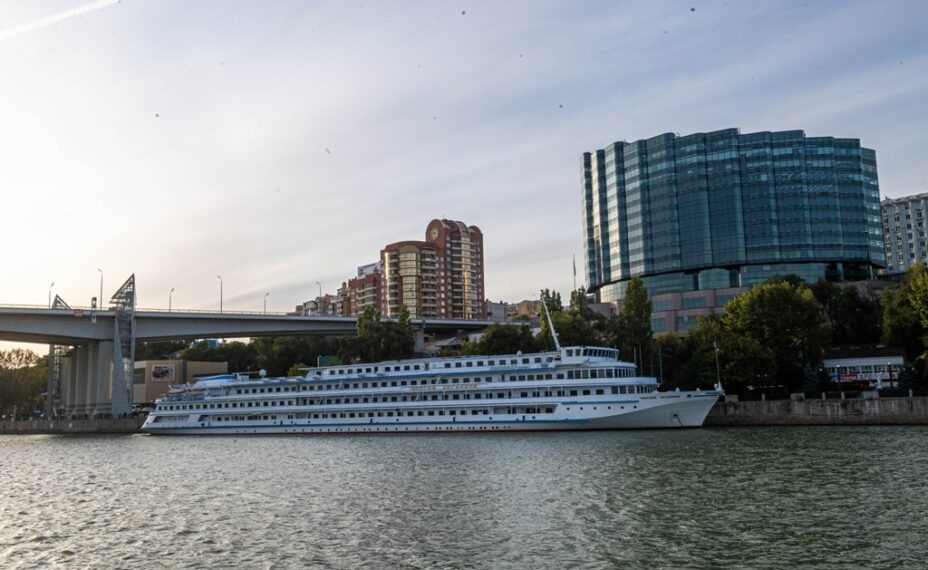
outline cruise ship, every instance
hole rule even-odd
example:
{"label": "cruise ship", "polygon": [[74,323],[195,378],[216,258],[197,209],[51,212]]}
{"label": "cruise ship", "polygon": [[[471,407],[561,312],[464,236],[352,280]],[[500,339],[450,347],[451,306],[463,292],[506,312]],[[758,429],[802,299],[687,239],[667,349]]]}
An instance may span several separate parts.
{"label": "cruise ship", "polygon": [[655,378],[639,376],[634,365],[620,360],[617,349],[584,346],[558,347],[555,351],[510,355],[439,357],[312,368],[304,376],[272,378],[233,374],[203,378],[195,383],[176,386],[157,400],[142,429],[150,434],[293,434],[529,431],[534,430],[598,430],[700,427],[722,392],[720,384],[709,390],[660,392]]}

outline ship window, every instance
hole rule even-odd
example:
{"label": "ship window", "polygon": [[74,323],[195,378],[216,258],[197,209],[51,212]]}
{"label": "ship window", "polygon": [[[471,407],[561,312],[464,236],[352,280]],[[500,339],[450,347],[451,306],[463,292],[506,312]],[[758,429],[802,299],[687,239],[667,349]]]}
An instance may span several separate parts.
{"label": "ship window", "polygon": [[444,416],[445,414],[444,410],[439,410],[438,413],[439,416]]}
{"label": "ship window", "polygon": [[568,370],[567,374],[567,378],[570,379],[574,379],[574,371],[572,370]]}
{"label": "ship window", "polygon": [[355,413],[349,413],[349,418],[353,418],[355,417]]}
{"label": "ship window", "polygon": [[451,380],[453,384],[457,384],[459,383],[459,379],[455,378]]}
{"label": "ship window", "polygon": [[462,365],[462,363],[460,362],[456,362],[455,365],[456,368],[460,368]]}
{"label": "ship window", "polygon": [[423,410],[422,412],[421,410],[417,412],[417,416],[422,416],[423,414]]}
{"label": "ship window", "polygon": [[577,390],[571,390],[570,392],[570,396],[577,396]]}
{"label": "ship window", "polygon": [[466,361],[466,367],[471,367],[473,366],[473,362],[472,361],[468,361],[467,363]]}
{"label": "ship window", "polygon": [[484,366],[484,362],[482,361],[477,361],[476,364],[478,366]]}
{"label": "ship window", "polygon": [[242,389],[237,389],[236,392],[236,394],[240,394],[242,393],[241,390]]}
{"label": "ship window", "polygon": [[357,383],[355,383],[351,386],[356,389],[359,388],[359,384]]}
{"label": "ship window", "polygon": [[541,358],[539,357],[535,357],[534,360],[535,363],[539,363],[541,362]]}
{"label": "ship window", "polygon": [[528,393],[526,392],[521,392],[520,395],[520,397],[524,397],[522,398],[528,397]]}
{"label": "ship window", "polygon": [[407,382],[405,381],[401,381],[400,385],[402,386],[406,386],[407,384]]}
{"label": "ship window", "polygon": [[384,369],[384,371],[388,372],[390,371],[390,367],[389,366],[385,366]]}
{"label": "ship window", "polygon": [[457,400],[459,399],[459,395],[457,394],[453,394],[452,398],[453,400]]}
{"label": "ship window", "polygon": [[475,399],[481,399],[482,397],[482,395],[480,393],[476,393],[474,396]]}
{"label": "ship window", "polygon": [[414,365],[414,370],[420,370],[420,365],[416,364],[418,365]]}
{"label": "ship window", "polygon": [[446,362],[445,364],[445,368],[449,368],[451,367],[450,363]]}
{"label": "ship window", "polygon": [[523,364],[527,364],[529,363],[529,359],[527,358],[523,358],[522,361]]}
{"label": "ship window", "polygon": [[564,379],[564,374],[562,373],[557,373],[556,378],[557,379]]}
{"label": "ship window", "polygon": [[389,412],[387,412],[387,416],[390,417],[391,417],[395,414],[391,411]]}
{"label": "ship window", "polygon": [[368,388],[368,383],[362,383],[362,388]]}
{"label": "ship window", "polygon": [[590,395],[590,390],[586,389],[584,390],[583,391],[583,395],[587,396]]}
{"label": "ship window", "polygon": [[417,385],[417,381],[413,380],[409,382],[411,386],[415,386]]}
{"label": "ship window", "polygon": [[279,387],[277,387],[276,390],[276,392],[279,392],[277,393],[281,392],[281,388]]}
{"label": "ship window", "polygon": [[597,389],[596,391],[596,395],[602,395],[604,394],[604,390],[602,389]]}
{"label": "ship window", "polygon": [[397,386],[397,382],[396,381],[392,381],[390,384],[390,386],[395,387]]}
{"label": "ship window", "polygon": [[391,401],[395,402],[396,400],[397,402],[397,396],[392,396],[390,400]]}
{"label": "ship window", "polygon": [[510,359],[510,363],[511,365],[515,365],[518,364],[518,360],[516,359]]}
{"label": "ship window", "polygon": [[518,378],[518,380],[523,381],[525,380],[525,375],[519,375]]}
{"label": "ship window", "polygon": [[495,361],[493,360],[489,360],[488,362],[488,366],[493,366],[495,365]]}
{"label": "ship window", "polygon": [[408,411],[406,415],[408,416],[412,416],[415,414],[411,411]]}
{"label": "ship window", "polygon": [[427,412],[427,415],[430,416],[434,416],[434,411],[431,411],[431,410]]}
{"label": "ship window", "polygon": [[485,377],[484,381],[487,382],[492,382],[492,378],[490,377]]}
{"label": "ship window", "polygon": [[457,412],[454,410],[450,410],[448,413],[448,414],[453,416],[456,415]]}
{"label": "ship window", "polygon": [[365,372],[368,373],[369,373],[373,370],[369,367],[367,367],[366,369],[365,367]]}
{"label": "ship window", "polygon": [[404,371],[405,369],[406,371],[410,370],[410,366],[409,365],[405,365],[404,367]]}

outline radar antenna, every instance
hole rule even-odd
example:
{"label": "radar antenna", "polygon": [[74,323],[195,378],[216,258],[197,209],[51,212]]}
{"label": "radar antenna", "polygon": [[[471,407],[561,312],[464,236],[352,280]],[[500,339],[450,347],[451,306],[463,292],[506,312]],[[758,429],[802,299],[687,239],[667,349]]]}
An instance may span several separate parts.
{"label": "radar antenna", "polygon": [[542,300],[543,307],[552,336],[557,352],[561,353],[561,348],[557,334],[552,321],[545,297],[545,295],[542,295]]}

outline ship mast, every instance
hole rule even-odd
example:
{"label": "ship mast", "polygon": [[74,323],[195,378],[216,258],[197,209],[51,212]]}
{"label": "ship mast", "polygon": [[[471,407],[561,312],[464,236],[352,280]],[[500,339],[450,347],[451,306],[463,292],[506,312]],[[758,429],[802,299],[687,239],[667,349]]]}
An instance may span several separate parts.
{"label": "ship mast", "polygon": [[547,304],[546,299],[542,295],[542,302],[544,310],[547,320],[557,352],[561,353],[561,348],[557,334],[553,324],[549,310]]}

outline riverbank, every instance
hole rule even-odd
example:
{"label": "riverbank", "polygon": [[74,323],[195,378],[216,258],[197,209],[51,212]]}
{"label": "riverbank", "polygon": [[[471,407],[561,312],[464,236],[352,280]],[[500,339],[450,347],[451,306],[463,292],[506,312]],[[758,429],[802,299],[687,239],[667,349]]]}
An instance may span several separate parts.
{"label": "riverbank", "polygon": [[829,425],[928,425],[928,397],[903,397],[897,398],[828,400],[813,399],[799,400],[719,402],[712,408],[704,425],[708,427]]}
{"label": "riverbank", "polygon": [[145,420],[145,416],[125,418],[67,420],[69,419],[0,421],[0,434],[105,434],[138,433]]}
{"label": "riverbank", "polygon": [[[719,402],[711,410],[703,426],[710,427],[836,425],[928,425],[928,397],[856,399],[836,400],[800,400]],[[0,434],[104,434],[139,433],[145,416],[118,419],[48,420],[0,421]]]}

